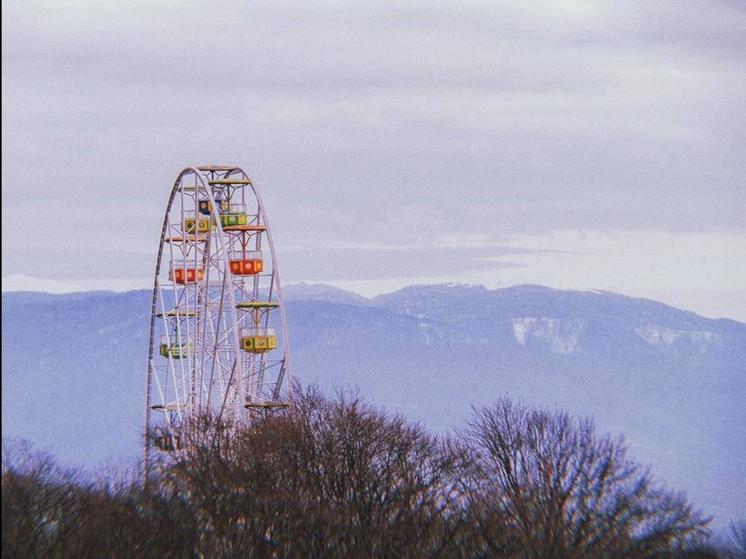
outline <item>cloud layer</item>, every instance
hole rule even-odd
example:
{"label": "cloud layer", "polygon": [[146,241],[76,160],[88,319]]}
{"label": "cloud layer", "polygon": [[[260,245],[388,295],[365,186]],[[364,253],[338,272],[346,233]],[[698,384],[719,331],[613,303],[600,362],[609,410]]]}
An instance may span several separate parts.
{"label": "cloud layer", "polygon": [[[415,2],[351,6],[345,3],[19,2],[3,5],[3,272],[86,281],[115,277],[145,278],[150,272],[167,191],[177,171],[187,163],[232,162],[246,167],[263,190],[289,279],[372,280],[437,276],[447,261],[458,266],[445,276],[458,280],[523,263],[503,252],[498,267],[482,247],[460,252],[442,239],[487,238],[506,246],[515,235],[545,236],[557,231],[656,231],[674,234],[738,234],[735,243],[746,249],[746,157],[742,154],[746,136],[746,10],[739,2],[686,0],[673,6],[667,2],[442,3],[426,8]],[[682,272],[673,265],[661,273],[673,284]],[[311,262],[329,262],[327,275],[317,273]],[[726,270],[723,285],[746,279]],[[414,246],[411,254],[374,248]],[[552,246],[572,254],[574,244]]]}

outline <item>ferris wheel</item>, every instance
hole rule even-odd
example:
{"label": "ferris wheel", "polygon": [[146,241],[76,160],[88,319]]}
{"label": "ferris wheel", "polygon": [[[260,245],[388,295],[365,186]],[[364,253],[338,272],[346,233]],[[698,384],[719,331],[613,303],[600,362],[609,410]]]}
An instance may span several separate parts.
{"label": "ferris wheel", "polygon": [[246,173],[237,166],[210,165],[186,168],[180,172],[170,193],[161,232],[152,297],[146,391],[146,424],[145,451],[146,465],[152,445],[163,451],[178,450],[179,441],[176,431],[183,421],[199,415],[209,415],[239,423],[263,413],[288,406],[291,397],[290,362],[286,319],[276,255],[265,209],[260,194]]}

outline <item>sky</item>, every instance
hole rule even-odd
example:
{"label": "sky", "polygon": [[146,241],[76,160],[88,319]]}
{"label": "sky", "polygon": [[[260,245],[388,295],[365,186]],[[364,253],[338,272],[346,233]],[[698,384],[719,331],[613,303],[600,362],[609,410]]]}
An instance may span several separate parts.
{"label": "sky", "polygon": [[323,282],[371,295],[418,283],[479,283],[493,288],[528,282],[566,289],[599,289],[655,299],[708,316],[746,320],[746,6],[738,0],[473,2],[148,2],[27,1],[2,3],[2,290],[130,289],[150,286],[167,194],[180,168],[207,163],[242,165],[262,192],[270,218],[283,282]]}

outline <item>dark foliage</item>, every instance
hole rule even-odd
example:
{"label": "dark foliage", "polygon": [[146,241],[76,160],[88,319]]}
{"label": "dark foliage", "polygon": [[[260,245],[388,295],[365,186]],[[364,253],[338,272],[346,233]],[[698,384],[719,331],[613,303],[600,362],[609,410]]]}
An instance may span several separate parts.
{"label": "dark foliage", "polygon": [[[459,437],[437,437],[400,418],[375,409],[356,396],[341,393],[329,399],[314,389],[299,390],[292,412],[273,414],[241,428],[209,417],[196,418],[179,428],[180,450],[160,453],[146,479],[86,481],[80,472],[60,469],[50,457],[20,445],[4,444],[2,483],[2,557],[408,557],[605,558],[736,557],[706,548],[706,522],[685,498],[661,487],[627,457],[621,441],[597,436],[591,423],[574,421],[565,414],[535,411],[502,399],[492,408],[477,410],[466,430]],[[732,550],[744,533],[734,527]]]}
{"label": "dark foliage", "polygon": [[619,557],[632,558],[667,557],[677,553],[691,552],[705,539],[707,522],[682,495],[673,493],[655,484],[650,475],[626,457],[626,450],[621,440],[596,436],[593,424],[588,421],[576,421],[564,413],[534,410],[502,398],[493,407],[476,410],[465,434],[478,458],[478,466],[473,475],[472,509],[479,511],[475,523],[487,546],[499,556],[552,558]]}

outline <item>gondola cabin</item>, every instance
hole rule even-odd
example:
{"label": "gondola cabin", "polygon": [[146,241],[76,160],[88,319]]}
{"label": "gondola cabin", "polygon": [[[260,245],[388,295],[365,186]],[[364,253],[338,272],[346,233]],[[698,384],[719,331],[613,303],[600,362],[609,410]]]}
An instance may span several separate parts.
{"label": "gondola cabin", "polygon": [[180,441],[180,437],[176,436],[167,433],[161,432],[157,432],[153,437],[153,442],[158,449],[168,452],[175,451],[179,445]]}
{"label": "gondola cabin", "polygon": [[181,285],[185,285],[197,283],[203,281],[205,277],[205,271],[204,266],[197,265],[193,262],[183,263],[176,263],[169,271],[169,280]]}
{"label": "gondola cabin", "polygon": [[187,233],[205,233],[210,231],[211,227],[211,222],[210,218],[204,218],[200,217],[198,220],[193,217],[188,217],[184,219],[184,231]]}
{"label": "gondola cabin", "polygon": [[194,355],[194,346],[190,343],[186,343],[178,344],[170,342],[168,336],[161,336],[160,340],[159,349],[159,354],[166,358],[170,357],[174,359],[181,359]]}
{"label": "gondola cabin", "polygon": [[[198,200],[198,205],[199,213],[203,215],[209,216],[211,213],[211,204],[209,200],[205,199]],[[216,200],[216,204],[219,209],[219,213],[230,212],[230,203],[226,200],[221,200]]]}
{"label": "gondola cabin", "polygon": [[240,339],[241,349],[250,353],[264,353],[277,348],[277,339],[273,328],[258,328],[249,330],[249,329],[242,330]]}
{"label": "gondola cabin", "polygon": [[226,208],[222,208],[220,212],[220,220],[223,228],[228,228],[244,226],[248,224],[248,216],[246,212],[244,204],[231,204]]}
{"label": "gondola cabin", "polygon": [[261,251],[238,251],[230,253],[229,258],[230,269],[232,274],[241,276],[244,275],[254,275],[263,272],[263,263]]}

